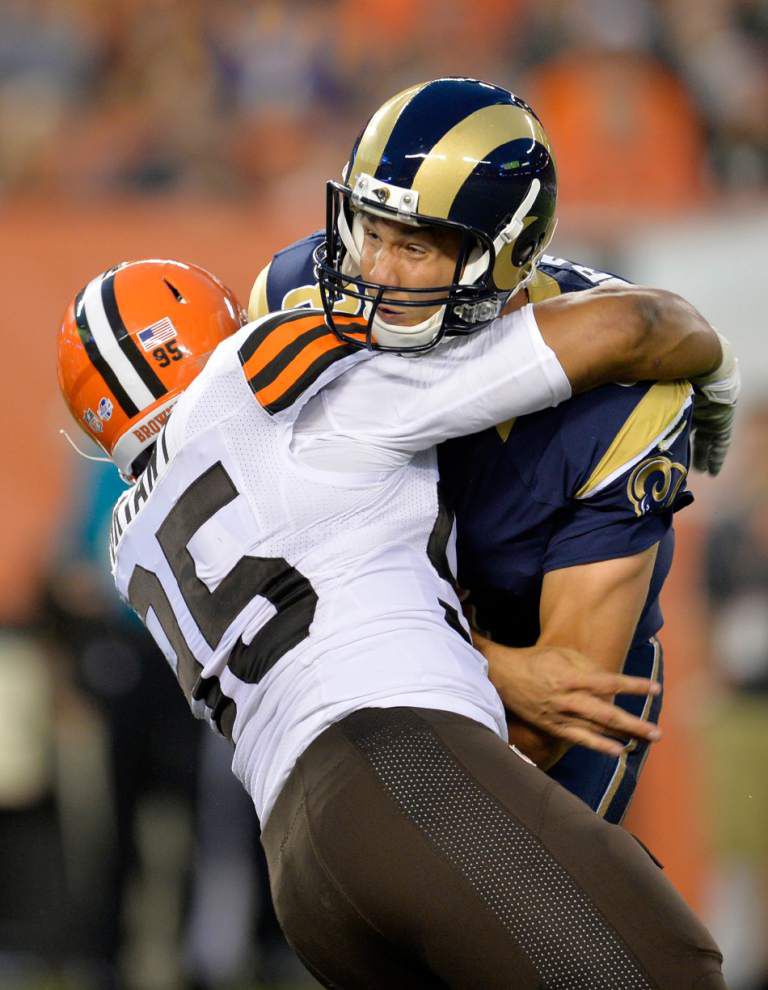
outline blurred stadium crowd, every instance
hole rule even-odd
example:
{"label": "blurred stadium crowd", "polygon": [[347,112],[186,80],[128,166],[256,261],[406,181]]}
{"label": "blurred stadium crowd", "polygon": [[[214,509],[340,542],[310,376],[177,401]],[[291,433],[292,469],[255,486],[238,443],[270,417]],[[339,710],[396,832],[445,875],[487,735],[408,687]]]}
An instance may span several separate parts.
{"label": "blurred stadium crowd", "polygon": [[[529,101],[545,123],[558,157],[563,228],[585,251],[578,260],[639,277],[622,263],[622,240],[633,223],[708,213],[719,225],[690,235],[706,252],[695,285],[713,282],[711,244],[734,250],[734,285],[741,285],[744,248],[723,200],[764,208],[768,194],[768,2],[761,0],[208,0],[0,0],[0,197],[10,269],[7,326],[30,329],[8,366],[2,423],[7,435],[26,438],[23,476],[3,512],[7,565],[0,636],[0,677],[7,705],[0,726],[0,986],[20,990],[189,990],[305,986],[273,925],[250,805],[227,768],[228,751],[189,717],[168,668],[115,598],[107,571],[105,531],[120,485],[114,472],[60,453],[69,490],[40,499],[58,461],[28,427],[34,416],[54,435],[52,337],[67,294],[97,270],[178,227],[179,244],[200,226],[190,258],[217,269],[221,259],[252,277],[273,251],[314,226],[322,213],[324,180],[339,173],[350,145],[371,109],[408,84],[446,74],[474,75],[509,87]],[[684,771],[664,779],[652,775],[691,748],[713,808],[702,830],[719,868],[706,914],[725,948],[735,990],[768,987],[768,730],[768,416],[764,402],[745,413],[724,477],[713,484],[693,478],[699,504],[683,516],[666,612],[670,678],[662,748],[644,773],[659,816],[695,861],[701,839],[674,818],[689,797]],[[36,583],[33,608],[13,607],[15,586],[23,583],[27,558]],[[276,235],[261,206],[271,201],[292,207],[290,223]],[[236,224],[260,235],[231,249]],[[160,218],[142,240],[135,231],[156,212]],[[24,501],[43,517],[24,528]],[[671,287],[687,292],[676,267],[669,264]],[[29,292],[35,291],[35,325],[29,328]],[[306,202],[316,206],[311,222],[302,212]]]}
{"label": "blurred stadium crowd", "polygon": [[[560,160],[563,198],[568,203],[626,204],[627,190],[639,210],[690,207],[714,190],[764,189],[768,183],[768,7],[763,0],[539,0],[534,4],[519,0],[321,0],[123,0],[5,0],[0,7],[0,190],[49,190],[75,196],[129,190],[162,193],[189,190],[227,196],[258,192],[328,160],[336,173],[351,133],[383,99],[417,79],[449,74],[470,74],[506,85],[530,100],[549,130]],[[597,138],[603,151],[597,170],[589,148]],[[652,167],[658,175],[651,190],[648,180]]]}

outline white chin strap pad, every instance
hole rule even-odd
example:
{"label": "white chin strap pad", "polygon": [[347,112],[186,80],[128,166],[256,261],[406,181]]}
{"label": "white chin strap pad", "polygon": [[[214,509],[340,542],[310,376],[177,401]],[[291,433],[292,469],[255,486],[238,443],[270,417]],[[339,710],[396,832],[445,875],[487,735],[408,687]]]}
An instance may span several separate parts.
{"label": "white chin strap pad", "polygon": [[[387,347],[396,348],[400,347],[407,348],[428,344],[433,341],[439,331],[443,318],[445,307],[440,307],[436,313],[417,324],[409,326],[404,326],[387,323],[376,313],[371,325],[374,337],[375,343]],[[373,303],[366,303],[364,314],[369,319]]]}

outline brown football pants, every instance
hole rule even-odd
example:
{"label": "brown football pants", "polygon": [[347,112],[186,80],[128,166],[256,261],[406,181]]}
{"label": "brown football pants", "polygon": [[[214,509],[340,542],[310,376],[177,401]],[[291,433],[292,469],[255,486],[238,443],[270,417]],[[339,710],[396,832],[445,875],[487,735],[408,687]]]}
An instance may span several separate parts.
{"label": "brown football pants", "polygon": [[310,971],[324,986],[346,990],[455,988],[485,990],[724,990],[720,954],[713,940],[638,842],[628,832],[597,817],[586,805],[513,753],[492,731],[464,717],[439,711],[409,708],[359,710],[326,730],[302,755],[280,795],[262,833],[277,915],[288,939]]}

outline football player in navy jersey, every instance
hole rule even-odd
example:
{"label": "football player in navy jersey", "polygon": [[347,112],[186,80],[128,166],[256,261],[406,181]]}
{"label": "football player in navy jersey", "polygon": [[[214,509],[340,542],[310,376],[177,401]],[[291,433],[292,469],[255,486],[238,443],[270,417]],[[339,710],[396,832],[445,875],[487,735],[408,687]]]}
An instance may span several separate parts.
{"label": "football player in navy jersey", "polygon": [[[661,696],[612,698],[610,674],[618,671],[663,681],[659,593],[670,568],[674,544],[672,514],[693,500],[686,488],[692,415],[695,428],[694,463],[716,475],[727,450],[738,387],[737,365],[724,338],[721,367],[698,383],[616,383],[582,394],[559,406],[441,446],[440,469],[445,500],[457,519],[459,581],[493,680],[509,712],[510,739],[554,777],[612,823],[623,819],[661,711]],[[500,313],[551,298],[623,284],[616,276],[544,254],[555,228],[556,173],[548,138],[532,110],[507,91],[476,80],[445,78],[413,87],[387,101],[371,118],[355,145],[341,183],[328,183],[328,227],[278,252],[257,277],[250,297],[249,318],[296,306],[324,308],[328,324],[345,340],[342,313],[366,317],[369,347],[416,354],[444,336],[475,332]],[[621,708],[649,722],[647,734],[621,740]]]}

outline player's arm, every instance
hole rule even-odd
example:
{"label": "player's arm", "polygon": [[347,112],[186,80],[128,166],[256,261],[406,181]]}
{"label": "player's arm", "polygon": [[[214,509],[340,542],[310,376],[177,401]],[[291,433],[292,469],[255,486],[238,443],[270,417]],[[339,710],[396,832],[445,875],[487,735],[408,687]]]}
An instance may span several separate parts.
{"label": "player's arm", "polygon": [[740,374],[737,360],[727,339],[716,333],[696,309],[679,296],[662,290],[612,283],[585,292],[565,294],[534,306],[536,319],[543,338],[555,352],[574,392],[581,392],[608,381],[662,380],[688,378],[695,386],[693,433],[694,466],[699,470],[716,476],[721,469],[731,441],[735,408],[740,392]]}
{"label": "player's arm", "polygon": [[723,356],[718,335],[695,309],[675,294],[659,290],[619,285],[567,294],[506,314],[484,330],[453,342],[450,347],[433,349],[422,361],[404,362],[388,386],[391,412],[398,420],[394,437],[387,422],[381,424],[382,441],[393,443],[400,450],[424,449],[451,437],[476,432],[503,421],[558,404],[573,393],[615,381],[683,378],[712,372]]}
{"label": "player's arm", "polygon": [[627,557],[574,566],[548,572],[544,577],[540,607],[541,634],[535,646],[516,650],[477,636],[476,644],[489,662],[489,674],[507,709],[516,716],[510,727],[510,740],[544,769],[556,761],[572,744],[579,744],[614,756],[621,752],[622,746],[612,735],[653,741],[659,737],[657,726],[630,715],[612,703],[617,693],[645,694],[658,692],[660,687],[645,679],[620,674],[648,592],[657,550],[655,545],[640,553]]}
{"label": "player's arm", "polygon": [[669,380],[710,375],[723,359],[718,334],[697,310],[678,295],[664,290],[615,283],[578,293],[567,293],[534,305],[534,314],[543,339],[555,353],[574,391],[581,392],[612,381]]}

